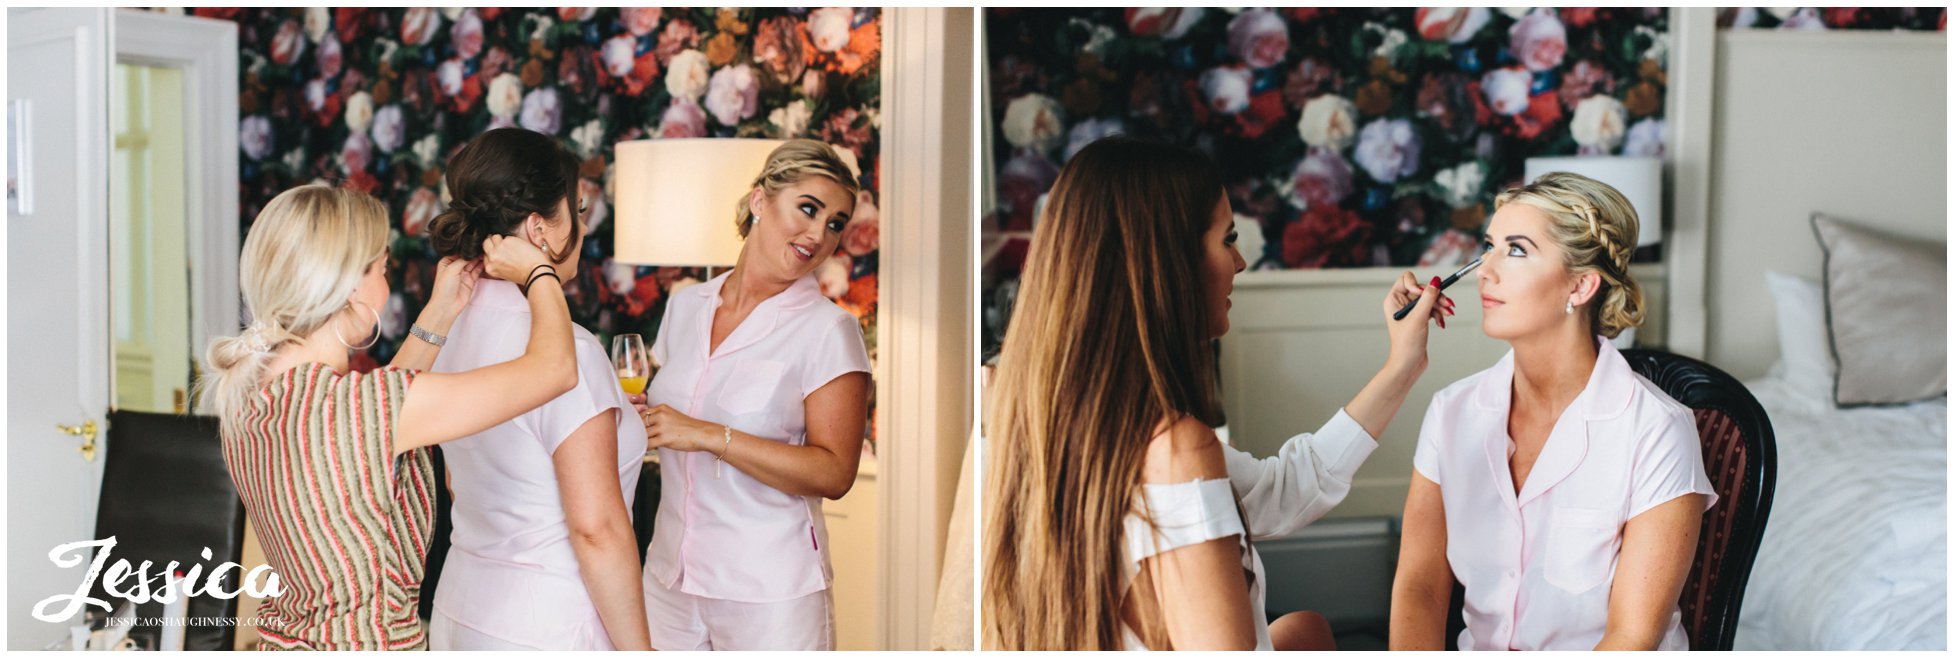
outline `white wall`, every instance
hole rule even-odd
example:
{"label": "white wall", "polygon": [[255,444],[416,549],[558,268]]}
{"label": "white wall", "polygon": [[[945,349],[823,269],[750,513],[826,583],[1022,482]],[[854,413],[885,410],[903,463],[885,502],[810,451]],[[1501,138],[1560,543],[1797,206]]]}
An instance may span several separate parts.
{"label": "white wall", "polygon": [[1943,33],[1816,32],[1722,31],[1717,35],[1707,276],[1708,331],[1707,360],[1742,378],[1762,375],[1778,357],[1774,310],[1765,285],[1764,270],[1770,269],[1820,280],[1823,257],[1808,223],[1811,212],[1820,211],[1905,236],[1944,242],[1947,225],[1946,37]]}

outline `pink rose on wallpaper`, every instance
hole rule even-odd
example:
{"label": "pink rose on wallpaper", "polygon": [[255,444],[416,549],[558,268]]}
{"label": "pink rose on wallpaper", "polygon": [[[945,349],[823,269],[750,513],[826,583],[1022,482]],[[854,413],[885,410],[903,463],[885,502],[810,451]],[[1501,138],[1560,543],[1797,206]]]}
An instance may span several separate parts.
{"label": "pink rose on wallpaper", "polygon": [[762,20],[755,35],[752,48],[753,58],[782,84],[792,84],[799,79],[806,68],[806,59],[803,53],[802,25],[799,19],[789,16],[769,18]]}
{"label": "pink rose on wallpaper", "polygon": [[375,147],[384,153],[392,153],[404,143],[406,127],[403,111],[398,104],[390,104],[375,112],[370,133]]}
{"label": "pink rose on wallpaper", "polygon": [[836,147],[849,149],[860,156],[860,147],[867,142],[873,127],[855,107],[848,107],[838,112],[833,112],[821,128],[821,139]]}
{"label": "pink rose on wallpaper", "polygon": [[847,223],[841,238],[841,245],[844,251],[853,256],[864,256],[879,249],[879,211],[870,193],[865,190],[858,193],[853,218]]}
{"label": "pink rose on wallpaper", "polygon": [[815,9],[807,14],[807,32],[814,47],[819,51],[832,53],[837,52],[848,46],[851,36],[854,9],[843,7]]}
{"label": "pink rose on wallpaper", "polygon": [[1584,58],[1562,73],[1562,83],[1559,88],[1561,102],[1571,108],[1578,106],[1580,102],[1595,94],[1611,94],[1616,86],[1612,75],[1604,67]]}
{"label": "pink rose on wallpaper", "polygon": [[239,144],[244,153],[253,160],[261,160],[270,155],[274,144],[271,121],[262,115],[253,115],[242,120],[240,125]]}
{"label": "pink rose on wallpaper", "polygon": [[1292,268],[1317,269],[1328,267],[1369,265],[1368,245],[1372,227],[1353,211],[1333,206],[1322,206],[1305,211],[1283,230],[1281,252],[1284,264]]}
{"label": "pink rose on wallpaper", "polygon": [[801,91],[807,98],[819,98],[825,90],[825,75],[819,70],[807,70],[801,78]]}
{"label": "pink rose on wallpaper", "polygon": [[736,126],[742,120],[752,117],[758,110],[758,79],[750,65],[740,64],[721,68],[711,76],[705,99],[705,107],[721,125]]}
{"label": "pink rose on wallpaper", "polygon": [[419,237],[425,234],[425,226],[440,210],[440,203],[435,191],[423,186],[416,188],[409,198],[402,215],[402,233],[409,237]]}
{"label": "pink rose on wallpaper", "polygon": [[662,114],[657,135],[662,138],[686,138],[703,137],[706,133],[706,114],[693,100],[685,98],[675,98]]}
{"label": "pink rose on wallpaper", "polygon": [[442,19],[437,9],[418,7],[408,9],[401,20],[401,41],[408,45],[423,46],[432,42],[441,25]]}
{"label": "pink rose on wallpaper", "polygon": [[1566,31],[1564,25],[1547,10],[1536,10],[1518,21],[1509,29],[1510,48],[1515,57],[1530,71],[1547,71],[1560,65],[1567,48]]}
{"label": "pink rose on wallpaper", "polygon": [[1487,72],[1480,82],[1486,105],[1494,112],[1501,115],[1511,116],[1524,112],[1528,109],[1532,76],[1528,71],[1519,67],[1507,67]]}
{"label": "pink rose on wallpaper", "polygon": [[1408,119],[1379,119],[1368,124],[1360,131],[1359,142],[1353,153],[1353,159],[1375,180],[1382,183],[1391,183],[1402,177],[1410,176],[1417,171],[1420,147],[1416,133]]}
{"label": "pink rose on wallpaper", "polygon": [[594,7],[559,7],[557,11],[558,17],[565,22],[579,22],[587,20],[593,16],[596,10]]}
{"label": "pink rose on wallpaper", "polygon": [[1294,206],[1306,209],[1336,205],[1353,192],[1354,188],[1352,171],[1348,164],[1338,152],[1323,148],[1312,148],[1306,157],[1298,162],[1291,175],[1291,188],[1289,199]]}
{"label": "pink rose on wallpaper", "polygon": [[636,266],[628,263],[611,261],[604,264],[602,268],[603,274],[610,291],[619,296],[629,295],[635,290],[637,283]]}
{"label": "pink rose on wallpaper", "polygon": [[1287,23],[1278,15],[1270,9],[1248,9],[1239,14],[1229,22],[1227,30],[1227,49],[1230,54],[1239,58],[1253,69],[1266,68],[1281,63],[1286,55],[1290,44]]}
{"label": "pink rose on wallpaper", "polygon": [[1416,266],[1421,268],[1428,267],[1452,267],[1461,266],[1477,256],[1479,241],[1472,235],[1456,229],[1448,229],[1434,240],[1420,257]]}
{"label": "pink rose on wallpaper", "polygon": [[461,93],[465,72],[465,66],[461,60],[454,58],[450,58],[437,65],[435,71],[435,79],[438,90],[445,96],[451,97]]}
{"label": "pink rose on wallpaper", "polygon": [[1204,72],[1199,79],[1200,89],[1210,110],[1223,115],[1233,115],[1247,108],[1250,101],[1249,96],[1253,81],[1253,75],[1248,69],[1236,67],[1218,67]]}
{"label": "pink rose on wallpaper", "polygon": [[620,10],[626,30],[633,35],[642,37],[651,34],[656,28],[662,17],[662,7],[627,7]]}
{"label": "pink rose on wallpaper", "polygon": [[658,37],[655,51],[661,64],[667,64],[682,51],[696,48],[699,42],[699,34],[691,22],[683,19],[668,22]]}
{"label": "pink rose on wallpaper", "polygon": [[606,71],[614,78],[624,78],[630,75],[635,65],[636,59],[635,51],[636,45],[636,40],[628,36],[618,35],[604,42],[600,55]]}
{"label": "pink rose on wallpaper", "polygon": [[1465,8],[1417,8],[1414,18],[1418,32],[1423,39],[1430,41],[1446,40],[1450,43],[1465,43],[1490,21],[1491,11],[1483,7]]}
{"label": "pink rose on wallpaper", "polygon": [[1290,106],[1301,107],[1320,94],[1334,91],[1341,82],[1341,77],[1334,66],[1321,59],[1314,57],[1306,57],[1296,64],[1286,78],[1283,89],[1283,98]]}
{"label": "pink rose on wallpaper", "polygon": [[296,62],[306,49],[307,40],[298,21],[287,20],[281,24],[271,40],[270,58],[275,63],[289,66]]}
{"label": "pink rose on wallpaper", "polygon": [[328,35],[320,44],[315,57],[315,64],[320,77],[329,79],[339,75],[343,68],[343,51],[341,43],[338,39]]}
{"label": "pink rose on wallpaper", "polygon": [[450,30],[450,42],[461,59],[472,59],[481,53],[484,43],[483,24],[477,12],[471,8],[463,11]]}
{"label": "pink rose on wallpaper", "polygon": [[476,72],[483,80],[491,80],[503,73],[511,71],[514,65],[514,58],[509,52],[500,46],[490,45],[483,55]]}
{"label": "pink rose on wallpaper", "polygon": [[348,135],[341,148],[340,155],[342,173],[349,174],[366,170],[371,161],[371,142],[363,132],[353,132]]}
{"label": "pink rose on wallpaper", "polygon": [[561,111],[559,94],[554,87],[543,87],[531,91],[524,97],[519,122],[523,128],[548,135],[555,136],[560,127],[560,115]]}
{"label": "pink rose on wallpaper", "polygon": [[1125,8],[1124,16],[1128,29],[1136,36],[1161,38],[1167,40],[1175,40],[1181,38],[1197,23],[1204,14],[1205,10],[1199,7],[1153,7],[1149,8]]}

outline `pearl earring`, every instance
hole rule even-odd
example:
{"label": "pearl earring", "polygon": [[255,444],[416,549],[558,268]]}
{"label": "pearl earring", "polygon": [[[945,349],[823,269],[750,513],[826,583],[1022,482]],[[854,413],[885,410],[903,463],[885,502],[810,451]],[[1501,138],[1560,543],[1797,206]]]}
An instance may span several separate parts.
{"label": "pearl earring", "polygon": [[1564,310],[1564,314],[1571,315],[1573,311],[1573,306],[1571,300],[1566,306]]}

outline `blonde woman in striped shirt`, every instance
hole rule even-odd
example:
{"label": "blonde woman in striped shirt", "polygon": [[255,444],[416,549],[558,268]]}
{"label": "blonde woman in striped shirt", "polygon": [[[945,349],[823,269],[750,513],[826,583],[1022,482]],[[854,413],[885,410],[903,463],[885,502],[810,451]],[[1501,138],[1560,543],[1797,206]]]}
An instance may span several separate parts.
{"label": "blonde woman in striped shirt", "polygon": [[[389,220],[381,202],[361,192],[308,184],[277,195],[257,217],[244,244],[240,265],[241,291],[255,319],[241,336],[213,339],[206,356],[200,395],[206,409],[221,418],[223,456],[284,592],[260,610],[262,649],[424,649],[427,639],[417,612],[433,511],[433,476],[427,446],[481,431],[528,411],[574,387],[577,381],[568,312],[558,279],[542,251],[522,239],[487,238],[479,263],[448,259],[441,264],[429,305],[416,321],[420,330],[402,346],[390,365],[367,373],[349,372],[349,351],[370,345],[390,293],[386,273]],[[523,283],[533,322],[525,353],[511,361],[460,373],[426,374],[445,332],[483,275]]]}

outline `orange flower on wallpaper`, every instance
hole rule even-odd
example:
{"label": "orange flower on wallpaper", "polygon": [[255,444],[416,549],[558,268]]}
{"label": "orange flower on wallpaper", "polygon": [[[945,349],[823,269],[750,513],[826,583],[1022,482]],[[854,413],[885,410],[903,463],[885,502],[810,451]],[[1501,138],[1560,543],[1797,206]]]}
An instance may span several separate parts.
{"label": "orange flower on wallpaper", "polygon": [[846,295],[835,302],[851,314],[859,318],[871,315],[875,312],[877,286],[876,285],[877,275],[871,274],[851,280],[849,285],[849,289]]}

